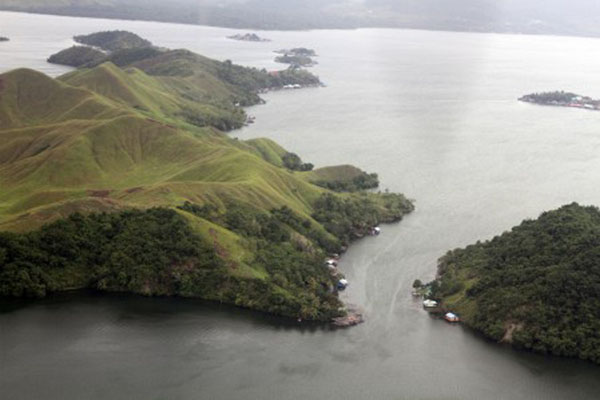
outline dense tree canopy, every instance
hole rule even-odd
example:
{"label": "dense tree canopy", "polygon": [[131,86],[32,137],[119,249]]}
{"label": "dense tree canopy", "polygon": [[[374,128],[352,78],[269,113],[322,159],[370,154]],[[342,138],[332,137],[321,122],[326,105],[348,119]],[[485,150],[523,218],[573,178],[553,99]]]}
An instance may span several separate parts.
{"label": "dense tree canopy", "polygon": [[164,209],[152,209],[145,211],[130,211],[114,214],[93,214],[86,216],[75,214],[46,226],[40,230],[25,234],[0,233],[0,296],[43,296],[48,292],[73,288],[88,287],[112,291],[125,291],[149,295],[191,294],[200,291],[184,283],[194,281],[199,284],[208,275],[218,275],[223,266],[212,248],[190,229],[185,220],[172,210]]}
{"label": "dense tree canopy", "polygon": [[79,43],[100,48],[107,51],[113,51],[134,48],[151,47],[152,43],[148,40],[144,39],[133,33],[126,31],[117,30],[113,31],[108,31],[98,32],[87,35],[78,35],[74,37],[74,40]]}
{"label": "dense tree canopy", "polygon": [[575,203],[541,215],[538,220],[527,220],[510,231],[487,242],[473,245],[450,252],[441,259],[440,269],[441,279],[434,287],[434,297],[444,300],[446,306],[463,313],[463,320],[469,325],[494,339],[509,342],[518,347],[564,356],[574,356],[600,362],[600,211],[594,207],[582,207]]}
{"label": "dense tree canopy", "polygon": [[[224,254],[218,254],[219,248],[208,243],[192,230],[187,220],[172,210],[159,208],[142,211],[137,210],[111,214],[72,215],[68,218],[48,225],[38,231],[25,234],[0,233],[0,296],[21,297],[42,297],[51,292],[71,289],[90,288],[106,291],[127,292],[149,295],[196,297],[221,301],[287,316],[326,320],[342,314],[342,304],[332,290],[335,279],[322,264],[324,253],[317,247],[308,251],[291,238],[294,233],[290,226],[301,226],[308,235],[312,226],[285,207],[268,215],[242,206],[233,205],[226,213],[218,216],[228,228],[244,236],[257,251],[250,263],[268,273],[263,279],[232,277]],[[181,209],[209,218],[217,211],[210,207],[199,207],[187,202]]]}

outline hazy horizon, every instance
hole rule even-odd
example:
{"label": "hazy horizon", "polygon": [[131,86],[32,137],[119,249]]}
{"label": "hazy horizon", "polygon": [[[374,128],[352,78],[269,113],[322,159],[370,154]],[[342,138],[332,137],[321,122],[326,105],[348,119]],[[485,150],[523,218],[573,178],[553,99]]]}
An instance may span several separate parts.
{"label": "hazy horizon", "polygon": [[151,20],[247,29],[300,30],[308,29],[377,27],[410,28],[437,30],[588,36],[600,36],[600,4],[591,0],[576,0],[569,2],[554,0],[465,0],[459,1],[437,0],[254,0],[172,0],[167,3],[156,0],[68,0],[57,2],[46,0],[0,0],[0,9],[53,14],[113,18]]}

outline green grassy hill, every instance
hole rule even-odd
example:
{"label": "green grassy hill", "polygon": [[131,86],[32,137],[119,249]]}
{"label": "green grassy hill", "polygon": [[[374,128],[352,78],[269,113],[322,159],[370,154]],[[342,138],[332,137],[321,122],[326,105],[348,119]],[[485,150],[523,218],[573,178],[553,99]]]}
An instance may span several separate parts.
{"label": "green grassy hill", "polygon": [[[305,202],[304,196],[313,199],[320,193],[306,182],[267,162],[245,145],[237,143],[210,127],[199,128],[175,118],[181,109],[180,100],[158,81],[138,71],[129,74],[108,63],[93,69],[71,74],[56,81],[33,71],[19,70],[0,76],[5,85],[0,107],[8,122],[0,133],[3,140],[0,148],[3,185],[6,189],[1,196],[3,207],[1,213],[8,217],[23,210],[23,203],[36,205],[27,217],[15,215],[23,226],[29,220],[35,227],[37,214],[45,215],[46,207],[56,205],[55,198],[47,205],[34,200],[40,190],[60,190],[72,203],[91,197],[105,201],[114,197],[116,201],[161,205],[178,198],[182,201],[192,196],[198,200],[213,197],[226,198],[229,193],[245,194],[249,202],[262,205],[264,199],[270,207],[291,203],[298,211]],[[37,93],[20,97],[15,93],[17,86],[22,93]],[[60,81],[78,83],[79,89]],[[26,197],[14,196],[22,192]],[[107,191],[111,194],[96,195]]]}
{"label": "green grassy hill", "polygon": [[536,220],[527,220],[512,230],[490,240],[450,252],[440,260],[439,272],[441,277],[433,286],[433,296],[442,300],[444,307],[460,314],[464,322],[492,339],[541,353],[583,358],[600,364],[600,231],[600,211],[594,207],[583,207],[575,203],[543,214]]}
{"label": "green grassy hill", "polygon": [[[337,280],[321,265],[327,252],[337,252],[379,222],[398,220],[413,207],[403,196],[360,193],[334,194],[311,183],[308,175],[285,169],[281,158],[288,152],[270,140],[260,139],[244,142],[230,138],[217,128],[231,128],[244,114],[235,102],[256,99],[261,72],[209,60],[185,51],[168,52],[121,68],[111,63],[72,72],[55,80],[32,70],[21,69],[0,75],[0,211],[0,246],[0,296],[42,296],[48,292],[87,287],[111,291],[125,291],[149,295],[175,295],[206,298],[289,316],[326,320],[344,313],[332,288]],[[189,237],[181,249],[172,237]]]}

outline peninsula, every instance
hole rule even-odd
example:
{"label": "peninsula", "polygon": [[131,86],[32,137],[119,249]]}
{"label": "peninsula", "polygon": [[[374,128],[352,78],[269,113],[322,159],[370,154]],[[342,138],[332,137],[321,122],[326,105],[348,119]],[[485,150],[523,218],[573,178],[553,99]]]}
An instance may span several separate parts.
{"label": "peninsula", "polygon": [[[347,309],[336,293],[345,281],[341,271],[324,262],[381,223],[396,222],[413,210],[413,204],[401,194],[367,192],[378,183],[376,176],[347,166],[318,169],[268,139],[236,140],[224,132],[241,127],[247,119],[243,107],[261,103],[260,92],[289,85],[319,83],[317,77],[305,71],[285,70],[276,74],[207,58],[189,51],[141,47],[108,51],[104,59],[54,79],[36,71],[21,69],[1,74],[0,122],[0,297],[41,297],[54,292],[87,288],[105,292],[126,292],[149,296],[176,296],[200,298],[294,318],[345,324],[359,319],[359,314]],[[94,46],[108,47],[101,41]]]}
{"label": "peninsula", "polygon": [[519,98],[519,101],[541,105],[562,107],[579,108],[591,110],[600,110],[600,100],[595,100],[589,97],[580,95],[573,93],[561,91],[556,91],[552,92],[546,92],[530,94]]}
{"label": "peninsula", "polygon": [[540,353],[580,358],[600,363],[600,223],[600,210],[595,207],[584,207],[574,203],[542,214],[537,220],[526,220],[512,230],[485,242],[478,242],[465,248],[450,251],[439,260],[438,279],[428,285],[428,297],[439,302],[442,311],[457,313],[465,324],[496,341]]}

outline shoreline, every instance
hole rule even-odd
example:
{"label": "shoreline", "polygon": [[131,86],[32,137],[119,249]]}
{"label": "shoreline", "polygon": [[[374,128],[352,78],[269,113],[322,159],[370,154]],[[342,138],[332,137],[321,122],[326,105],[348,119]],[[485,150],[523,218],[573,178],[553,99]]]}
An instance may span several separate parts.
{"label": "shoreline", "polygon": [[[321,324],[338,328],[348,328],[359,325],[365,322],[365,316],[364,311],[360,306],[339,300],[345,306],[347,315],[332,318],[330,321],[322,321],[306,320],[307,322]],[[349,248],[352,244],[369,236],[370,227],[362,230],[358,229],[353,229],[348,232],[352,238],[348,245],[343,247],[341,254],[346,253]],[[297,90],[311,88],[322,88],[327,86],[321,82],[319,84],[307,85],[297,88],[288,88],[284,87],[265,89],[257,94],[263,94],[271,92],[278,92],[292,89]],[[378,222],[378,224],[389,225],[399,223],[403,220],[405,216],[413,212],[415,208],[413,199],[407,199],[413,207],[407,212],[401,216],[385,219]],[[244,125],[245,126],[225,133],[229,136],[234,131],[239,131],[245,128],[248,129],[255,121],[255,117],[249,116],[252,122]],[[245,112],[247,108],[265,105],[268,103],[261,98],[261,102],[252,106],[242,107]],[[293,319],[290,317],[282,316],[274,314],[266,313],[286,319]],[[304,323],[304,320],[299,318],[297,323]],[[360,190],[366,192],[368,190]],[[266,138],[270,139],[267,135]],[[238,137],[241,140],[245,140]]]}

